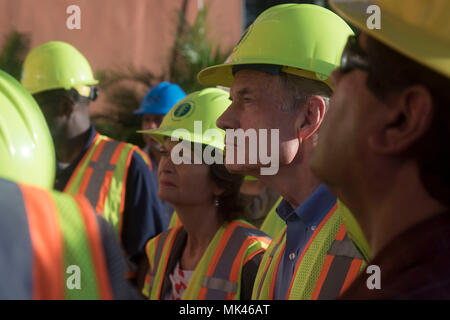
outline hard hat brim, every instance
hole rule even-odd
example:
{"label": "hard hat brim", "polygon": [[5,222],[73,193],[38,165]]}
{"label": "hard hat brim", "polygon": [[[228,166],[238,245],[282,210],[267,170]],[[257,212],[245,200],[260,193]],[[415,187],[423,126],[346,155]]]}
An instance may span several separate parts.
{"label": "hard hat brim", "polygon": [[197,78],[200,84],[211,86],[215,86],[220,85],[226,87],[231,87],[234,78],[232,72],[232,67],[239,64],[233,63],[227,63],[218,65],[208,67],[202,70],[198,73]]}
{"label": "hard hat brim", "polygon": [[[136,132],[148,135],[162,145],[164,142],[164,137],[172,137],[175,130],[179,129],[181,128],[171,129],[167,128],[165,129],[159,129],[141,130]],[[188,140],[193,143],[198,143],[211,146],[222,151],[224,150],[224,141],[212,141],[206,140],[203,136],[193,133],[189,133],[190,136]],[[183,139],[179,139],[180,141]]]}
{"label": "hard hat brim", "polygon": [[366,11],[368,6],[372,4],[377,4],[377,1],[357,0],[330,0],[330,6],[340,15],[345,19],[369,35],[411,59],[430,68],[446,77],[450,78],[450,68],[442,68],[443,65],[449,65],[450,63],[448,44],[438,40],[432,35],[425,32],[425,31],[404,22],[386,10],[381,12],[380,16],[381,20],[380,29],[369,29],[367,25],[367,21],[370,15]]}
{"label": "hard hat brim", "polygon": [[[260,60],[251,60],[247,61],[221,64],[205,68],[198,73],[197,78],[200,84],[211,86],[216,86],[231,87],[234,81],[233,68],[234,66],[247,65],[279,65],[272,61]],[[333,91],[334,89],[328,76],[323,79],[319,78],[318,73],[312,71],[281,65],[281,72],[291,74],[309,79],[323,82],[329,86]]]}

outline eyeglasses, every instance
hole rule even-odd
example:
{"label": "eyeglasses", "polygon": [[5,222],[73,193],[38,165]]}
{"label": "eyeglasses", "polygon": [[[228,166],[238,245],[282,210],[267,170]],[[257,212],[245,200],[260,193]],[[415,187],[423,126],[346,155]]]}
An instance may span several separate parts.
{"label": "eyeglasses", "polygon": [[358,40],[357,36],[353,36],[349,36],[347,43],[344,49],[342,54],[340,68],[339,67],[340,73],[344,74],[352,71],[356,69],[360,69],[369,72],[370,70],[370,66],[366,54],[361,48],[358,44]]}

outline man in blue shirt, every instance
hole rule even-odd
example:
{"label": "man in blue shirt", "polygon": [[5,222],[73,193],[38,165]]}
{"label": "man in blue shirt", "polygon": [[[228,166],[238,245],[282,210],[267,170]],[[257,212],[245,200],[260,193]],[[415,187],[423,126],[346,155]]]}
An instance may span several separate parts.
{"label": "man in blue shirt", "polygon": [[[308,163],[319,133],[319,129],[326,112],[331,92],[328,76],[339,60],[333,53],[344,46],[347,38],[352,32],[346,23],[332,12],[319,6],[299,4],[287,4],[272,7],[259,16],[235,48],[229,62],[222,65],[210,67],[200,72],[198,78],[202,84],[229,86],[231,104],[218,120],[216,125],[227,130],[226,151],[236,155],[245,150],[247,162],[241,163],[229,159],[226,163],[228,171],[254,176],[277,191],[284,199],[277,209],[278,214],[286,223],[286,228],[274,238],[261,263],[254,287],[252,299],[335,299],[356,276],[362,261],[352,243],[348,241],[335,197],[310,171]],[[265,152],[279,156],[279,168],[265,175],[262,170],[271,168],[273,163],[262,163],[261,158],[255,165],[248,161],[252,149],[247,143],[243,146],[228,138],[236,129],[257,130],[258,148],[265,147]],[[262,129],[268,130],[269,139],[261,140]],[[279,140],[271,133],[272,129],[278,129]]]}

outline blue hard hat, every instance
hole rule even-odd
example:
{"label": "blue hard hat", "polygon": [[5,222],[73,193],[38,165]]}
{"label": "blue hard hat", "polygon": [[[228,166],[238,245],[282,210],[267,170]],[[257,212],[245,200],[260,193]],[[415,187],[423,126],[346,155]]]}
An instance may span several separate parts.
{"label": "blue hard hat", "polygon": [[164,115],[168,113],[169,111],[175,104],[186,96],[185,92],[176,84],[173,84],[165,81],[154,87],[146,94],[141,103],[140,109],[134,111],[134,114],[140,114],[138,115],[149,114],[159,114]]}

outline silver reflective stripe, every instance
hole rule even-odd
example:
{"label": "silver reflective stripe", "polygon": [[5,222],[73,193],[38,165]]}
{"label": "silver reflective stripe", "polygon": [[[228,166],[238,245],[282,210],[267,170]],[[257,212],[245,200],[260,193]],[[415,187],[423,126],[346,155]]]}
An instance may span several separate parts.
{"label": "silver reflective stripe", "polygon": [[[213,281],[222,281],[221,284],[226,282],[231,283],[229,280],[231,276],[231,270],[237,256],[244,242],[248,237],[255,236],[259,237],[266,236],[262,231],[255,229],[239,226],[237,226],[231,235],[222,253],[211,278],[209,279],[216,279]],[[235,292],[231,292],[220,286],[208,288],[206,299],[209,300],[225,300],[227,293],[236,293],[237,289],[237,283],[233,283],[236,287]]]}
{"label": "silver reflective stripe", "polygon": [[328,254],[338,256],[342,256],[352,258],[357,258],[362,259],[363,257],[362,256],[356,248],[352,241],[348,238],[347,233],[342,241],[334,240],[328,252]]}
{"label": "silver reflective stripe", "polygon": [[93,169],[93,170],[86,189],[85,194],[92,206],[96,208],[99,197],[104,181],[107,171],[115,171],[116,165],[110,164],[110,161],[113,156],[116,149],[119,146],[120,142],[112,140],[107,140],[104,145],[103,149],[97,161],[91,161],[88,166]]}
{"label": "silver reflective stripe", "polygon": [[[257,296],[257,299],[259,299],[262,289],[263,284],[267,275],[267,273],[273,258],[284,238],[286,233],[286,231],[284,231],[283,234],[277,244],[275,245],[270,253],[269,258],[267,262],[268,266],[267,267],[264,271],[264,273],[259,284]],[[272,275],[275,276],[277,275]]]}
{"label": "silver reflective stripe", "polygon": [[230,281],[218,278],[211,277],[207,277],[205,276],[202,283],[202,286],[207,288],[210,290],[217,290],[226,293],[236,294],[238,286],[236,282],[230,282]]}

